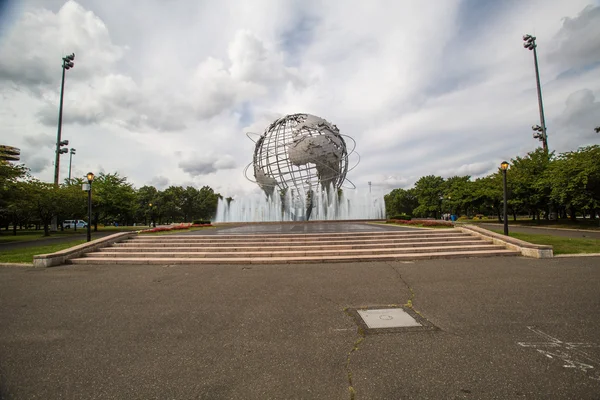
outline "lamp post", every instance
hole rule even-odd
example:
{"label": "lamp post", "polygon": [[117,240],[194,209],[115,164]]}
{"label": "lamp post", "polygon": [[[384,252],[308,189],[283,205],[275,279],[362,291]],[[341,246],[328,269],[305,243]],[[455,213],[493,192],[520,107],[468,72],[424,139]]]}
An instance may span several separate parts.
{"label": "lamp post", "polygon": [[503,174],[503,213],[504,231],[504,235],[509,236],[508,228],[507,207],[507,171],[509,164],[507,161],[503,161],[500,166]]}
{"label": "lamp post", "polygon": [[70,151],[69,172],[68,176],[69,184],[71,180],[71,173],[72,161],[72,157],[75,153],[76,155],[76,149],[72,148],[71,147]]}
{"label": "lamp post", "polygon": [[88,215],[87,236],[87,242],[91,241],[91,227],[92,219],[91,221],[92,211],[92,183],[94,178],[94,174],[92,172],[88,172],[87,177],[86,175],[89,187],[88,185]]}
{"label": "lamp post", "polygon": [[537,46],[535,41],[537,37],[527,34],[523,36],[524,44],[524,48],[528,49],[533,51],[536,78],[538,101],[539,110],[540,118],[540,125],[533,126],[532,129],[538,133],[534,133],[534,138],[538,139],[542,141],[544,153],[548,153],[548,149],[546,128],[543,107],[541,88],[539,75],[539,71],[537,55]]}
{"label": "lamp post", "polygon": [[66,153],[68,151],[65,149],[61,149],[61,146],[68,145],[68,141],[61,142],[62,119],[63,103],[64,84],[65,78],[65,71],[74,67],[74,63],[73,62],[75,57],[74,53],[73,53],[62,58],[63,61],[62,66],[62,72],[61,91],[60,96],[59,115],[57,136],[55,161],[54,182],[55,186],[58,186],[59,182],[59,176],[60,154]]}
{"label": "lamp post", "polygon": [[149,203],[150,211],[151,225],[152,223],[153,227],[156,227],[156,224],[154,218],[153,205],[152,203]]}

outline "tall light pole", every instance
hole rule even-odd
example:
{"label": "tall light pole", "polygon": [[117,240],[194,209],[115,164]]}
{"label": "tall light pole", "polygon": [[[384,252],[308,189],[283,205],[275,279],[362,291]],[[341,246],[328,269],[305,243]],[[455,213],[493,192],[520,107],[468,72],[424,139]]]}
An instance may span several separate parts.
{"label": "tall light pole", "polygon": [[68,149],[61,149],[61,146],[68,145],[68,141],[61,141],[62,120],[63,102],[64,87],[65,75],[65,71],[74,67],[74,63],[73,62],[75,57],[74,53],[61,58],[63,59],[62,67],[62,76],[60,97],[59,114],[56,147],[55,163],[54,180],[54,185],[58,187],[59,181],[60,154],[67,153]]}
{"label": "tall light pole", "polygon": [[86,175],[88,183],[88,188],[87,186],[88,194],[88,215],[87,236],[87,242],[91,241],[91,226],[92,222],[91,218],[92,214],[92,183],[94,178],[94,174],[92,172],[88,172],[88,174]]}
{"label": "tall light pole", "polygon": [[75,153],[76,155],[76,149],[72,148],[71,147],[70,151],[69,172],[68,176],[69,184],[71,180],[71,173],[72,161],[72,157]]}
{"label": "tall light pole", "polygon": [[534,133],[534,138],[538,139],[542,141],[544,153],[548,153],[547,135],[544,115],[541,88],[539,74],[539,68],[538,66],[536,38],[537,37],[527,34],[523,36],[524,44],[524,48],[528,49],[533,51],[536,78],[538,101],[539,110],[540,118],[540,125],[532,127],[534,131],[536,131],[539,133]]}
{"label": "tall light pole", "polygon": [[510,163],[503,161],[500,166],[503,174],[503,213],[504,231],[504,235],[509,236],[508,228],[507,207],[507,170]]}

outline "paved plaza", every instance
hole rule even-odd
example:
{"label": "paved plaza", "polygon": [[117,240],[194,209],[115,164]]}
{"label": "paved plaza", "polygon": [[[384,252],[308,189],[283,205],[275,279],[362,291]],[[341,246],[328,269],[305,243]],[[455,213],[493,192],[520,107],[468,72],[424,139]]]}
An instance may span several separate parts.
{"label": "paved plaza", "polygon": [[[513,257],[340,264],[246,265],[73,265],[42,269],[0,267],[0,395],[6,399],[394,399],[406,398],[537,399],[560,398],[597,399],[600,392],[600,257],[537,259]],[[349,309],[409,305],[435,329],[363,334]]]}

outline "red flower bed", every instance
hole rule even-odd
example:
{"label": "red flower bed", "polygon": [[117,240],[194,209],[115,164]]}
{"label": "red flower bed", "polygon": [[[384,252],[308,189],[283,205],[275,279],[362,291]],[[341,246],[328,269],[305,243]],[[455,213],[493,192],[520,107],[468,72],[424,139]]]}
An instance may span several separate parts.
{"label": "red flower bed", "polygon": [[394,220],[387,220],[386,223],[391,223],[405,225],[422,226],[426,227],[445,226],[451,227],[455,225],[452,222],[440,220],[409,220],[411,221],[392,219]]}

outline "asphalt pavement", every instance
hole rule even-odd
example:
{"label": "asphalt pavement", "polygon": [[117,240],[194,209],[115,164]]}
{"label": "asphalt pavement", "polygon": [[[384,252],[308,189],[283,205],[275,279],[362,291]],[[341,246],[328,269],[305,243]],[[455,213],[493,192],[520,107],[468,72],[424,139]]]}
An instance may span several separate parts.
{"label": "asphalt pavement", "polygon": [[[0,396],[5,399],[459,399],[600,399],[600,257],[541,259],[512,257],[339,264],[237,265],[157,265],[63,266],[45,269],[0,267]],[[409,304],[434,326],[434,330],[402,330],[391,333],[364,334],[346,309]]]}

